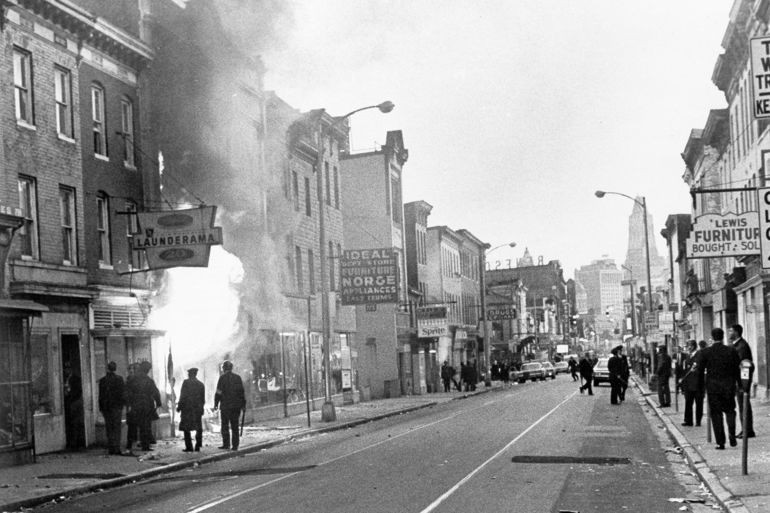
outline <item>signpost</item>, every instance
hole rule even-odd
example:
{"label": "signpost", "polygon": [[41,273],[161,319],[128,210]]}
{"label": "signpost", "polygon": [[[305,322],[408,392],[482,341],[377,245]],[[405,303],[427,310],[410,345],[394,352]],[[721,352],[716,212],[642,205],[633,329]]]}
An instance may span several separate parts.
{"label": "signpost", "polygon": [[345,250],[341,260],[341,304],[346,305],[360,305],[398,302],[398,255],[396,250],[392,248],[381,248],[377,249]]}
{"label": "signpost", "polygon": [[750,39],[751,80],[752,86],[752,107],[754,118],[757,119],[770,118],[770,37],[760,37]]}

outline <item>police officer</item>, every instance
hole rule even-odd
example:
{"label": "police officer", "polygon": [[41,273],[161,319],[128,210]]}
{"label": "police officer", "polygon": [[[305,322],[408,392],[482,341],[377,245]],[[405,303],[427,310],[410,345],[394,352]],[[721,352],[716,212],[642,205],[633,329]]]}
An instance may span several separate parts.
{"label": "police officer", "polygon": [[[204,411],[205,397],[205,385],[197,379],[198,368],[193,368],[188,369],[188,378],[183,382],[177,407],[177,411],[181,413],[179,428],[184,434],[185,447],[184,452],[200,451],[202,444],[202,423],[201,419]],[[196,430],[196,443],[194,449],[192,444],[191,435],[192,430]]]}
{"label": "police officer", "polygon": [[219,448],[237,450],[239,445],[239,418],[242,410],[245,410],[246,403],[244,387],[240,376],[232,372],[233,366],[232,362],[225,360],[222,365],[222,373],[217,384],[214,401],[214,410],[220,409],[222,439],[223,443]]}

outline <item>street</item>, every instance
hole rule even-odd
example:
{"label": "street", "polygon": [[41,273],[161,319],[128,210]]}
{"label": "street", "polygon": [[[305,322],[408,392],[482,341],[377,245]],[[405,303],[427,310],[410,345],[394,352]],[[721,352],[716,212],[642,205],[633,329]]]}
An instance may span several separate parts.
{"label": "street", "polygon": [[580,395],[573,379],[563,375],[552,381],[523,384],[489,394],[483,394],[363,425],[355,428],[296,440],[268,450],[164,476],[159,478],[34,509],[43,512],[139,511],[232,512],[241,511],[306,512],[331,511],[370,512],[513,511],[528,512],[589,511],[672,512],[683,506],[668,499],[697,496],[701,489],[678,454],[672,451],[666,434],[642,404],[637,390],[629,389],[626,402],[618,407],[609,405],[609,387],[598,387],[594,396]]}

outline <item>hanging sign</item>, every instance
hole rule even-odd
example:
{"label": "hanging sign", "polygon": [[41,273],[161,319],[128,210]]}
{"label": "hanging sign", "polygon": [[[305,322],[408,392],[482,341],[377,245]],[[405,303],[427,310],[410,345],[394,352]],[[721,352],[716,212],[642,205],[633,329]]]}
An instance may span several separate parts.
{"label": "hanging sign", "polygon": [[222,228],[214,226],[216,206],[208,206],[193,209],[137,213],[139,231],[132,234],[131,242],[132,250],[144,250],[150,270],[177,267],[207,267],[211,245],[222,245]]}
{"label": "hanging sign", "polygon": [[450,336],[447,314],[447,306],[431,306],[429,307],[418,307],[416,313],[417,322],[418,338],[428,338],[446,336]]}
{"label": "hanging sign", "polygon": [[750,39],[751,80],[752,86],[752,108],[755,119],[770,118],[770,37],[760,37]]}
{"label": "hanging sign", "polygon": [[751,211],[740,214],[729,213],[723,214],[706,214],[696,218],[686,243],[686,258],[709,258],[760,254],[760,233],[759,220],[756,212]]}

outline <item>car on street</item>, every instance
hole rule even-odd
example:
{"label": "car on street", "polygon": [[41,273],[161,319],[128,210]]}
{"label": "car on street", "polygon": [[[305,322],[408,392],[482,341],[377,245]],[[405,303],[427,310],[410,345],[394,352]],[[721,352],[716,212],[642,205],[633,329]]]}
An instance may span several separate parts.
{"label": "car on street", "polygon": [[595,365],[593,369],[593,385],[597,386],[601,383],[610,383],[609,375],[608,364],[609,357],[601,357]]}
{"label": "car on street", "polygon": [[569,367],[568,363],[564,361],[562,361],[554,363],[554,367],[556,372],[556,374],[565,373],[569,373]]}
{"label": "car on street", "polygon": [[551,362],[545,361],[546,362],[541,362],[545,372],[545,378],[549,378],[554,379],[556,378],[556,371],[554,366]]}
{"label": "car on street", "polygon": [[512,373],[512,379],[521,383],[523,383],[527,380],[535,381],[540,380],[545,380],[545,370],[543,366],[540,362],[529,362],[523,364],[519,370]]}

